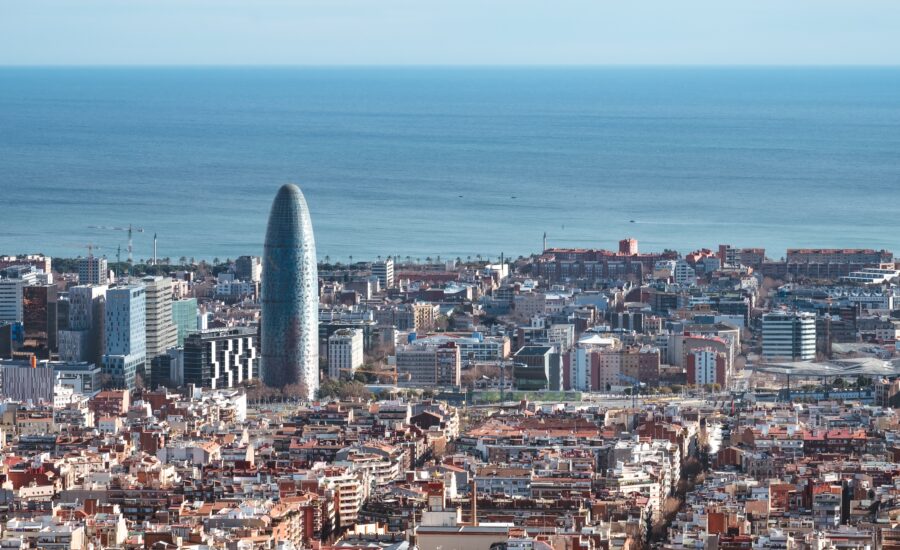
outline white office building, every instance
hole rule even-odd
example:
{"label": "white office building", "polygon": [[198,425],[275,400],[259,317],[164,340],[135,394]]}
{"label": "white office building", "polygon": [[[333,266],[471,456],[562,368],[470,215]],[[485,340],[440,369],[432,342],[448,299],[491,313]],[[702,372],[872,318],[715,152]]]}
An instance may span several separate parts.
{"label": "white office building", "polygon": [[816,355],[816,337],[815,318],[813,314],[798,312],[773,312],[764,315],[762,321],[762,356],[768,360],[776,359],[797,360],[814,360]]}
{"label": "white office building", "polygon": [[328,339],[328,366],[329,378],[338,379],[343,375],[350,378],[364,362],[364,339],[362,330],[346,328],[335,331]]}
{"label": "white office building", "polygon": [[393,288],[394,284],[394,263],[392,258],[389,257],[383,261],[373,263],[372,268],[372,274],[378,278],[381,289]]}
{"label": "white office building", "polygon": [[0,322],[23,322],[23,288],[27,286],[38,284],[38,272],[33,266],[24,265],[22,266],[13,266],[0,271]]}
{"label": "white office building", "polygon": [[146,312],[146,357],[150,359],[165,354],[168,349],[175,346],[177,342],[177,328],[174,323],[172,310],[173,294],[171,278],[157,276],[144,277],[141,281],[145,288],[146,294],[145,308]]}

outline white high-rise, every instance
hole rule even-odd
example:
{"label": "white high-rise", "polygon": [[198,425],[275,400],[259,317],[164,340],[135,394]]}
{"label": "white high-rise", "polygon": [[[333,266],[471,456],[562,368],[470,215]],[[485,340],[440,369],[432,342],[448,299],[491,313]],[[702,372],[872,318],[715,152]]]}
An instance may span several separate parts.
{"label": "white high-rise", "polygon": [[362,330],[346,328],[335,331],[328,339],[328,368],[329,378],[338,379],[342,376],[351,377],[364,362],[364,340]]}
{"label": "white high-rise", "polygon": [[156,276],[149,276],[141,279],[146,291],[146,356],[148,360],[166,353],[167,350],[177,344],[177,328],[174,323],[172,310],[173,294],[171,278]]}
{"label": "white high-rise", "polygon": [[372,274],[378,278],[381,289],[386,289],[394,287],[394,263],[392,258],[388,257],[383,261],[379,261],[372,264]]}
{"label": "white high-rise", "polygon": [[33,285],[38,283],[38,273],[35,267],[25,265],[8,267],[0,272],[0,322],[23,322],[23,290],[25,286]]}
{"label": "white high-rise", "polygon": [[767,359],[810,360],[814,360],[816,355],[816,337],[815,316],[809,313],[797,312],[773,312],[764,315],[762,319],[762,356]]}

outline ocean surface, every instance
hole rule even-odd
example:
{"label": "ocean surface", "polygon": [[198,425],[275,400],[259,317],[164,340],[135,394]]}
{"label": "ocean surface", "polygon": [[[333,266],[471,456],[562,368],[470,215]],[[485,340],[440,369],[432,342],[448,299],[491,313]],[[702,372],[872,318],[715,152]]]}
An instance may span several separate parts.
{"label": "ocean surface", "polygon": [[113,259],[126,233],[90,226],[136,226],[146,230],[135,235],[135,259],[150,257],[153,233],[158,233],[160,257],[233,258],[241,254],[261,254],[268,210],[280,184],[299,183],[310,205],[320,260],[370,259],[380,255],[451,258],[513,256],[538,252],[544,231],[551,246],[614,247],[621,237],[637,237],[643,251],[671,248],[683,251],[725,244],[766,247],[776,259],[789,247],[883,247],[900,252],[900,68],[0,68],[0,254],[34,252],[75,257],[91,242]]}

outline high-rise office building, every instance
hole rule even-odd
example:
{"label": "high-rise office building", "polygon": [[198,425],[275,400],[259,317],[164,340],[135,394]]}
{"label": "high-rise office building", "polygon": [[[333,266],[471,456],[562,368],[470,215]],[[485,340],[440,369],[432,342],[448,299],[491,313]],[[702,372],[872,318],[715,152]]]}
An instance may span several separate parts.
{"label": "high-rise office building", "polygon": [[762,356],[766,359],[814,360],[816,355],[816,327],[814,315],[800,312],[773,312],[763,315],[762,321]]}
{"label": "high-rise office building", "polygon": [[281,388],[298,383],[303,394],[310,399],[314,398],[319,386],[318,343],[318,282],[315,245],[311,220],[305,198],[297,185],[288,184],[281,187],[273,203],[269,217],[264,249],[261,295],[261,326],[262,380],[271,387]]}
{"label": "high-rise office building", "polygon": [[23,322],[24,334],[23,351],[33,353],[38,359],[49,359],[52,353],[57,352],[57,344],[58,302],[57,289],[55,285],[32,285],[23,288]]}
{"label": "high-rise office building", "polygon": [[145,306],[146,316],[146,356],[148,360],[163,354],[177,343],[177,329],[173,321],[173,314],[172,310],[173,294],[171,281],[168,277],[152,276],[142,278],[141,282],[144,286],[146,294]]}
{"label": "high-rise office building", "polygon": [[79,283],[83,285],[91,284],[96,285],[101,285],[108,284],[108,263],[106,258],[100,257],[91,256],[79,259],[78,268]]}
{"label": "high-rise office building", "polygon": [[261,258],[257,256],[240,256],[235,260],[234,269],[235,279],[256,282],[260,282],[262,270]]}
{"label": "high-rise office building", "polygon": [[384,289],[392,288],[394,285],[394,263],[392,258],[389,257],[384,260],[376,262],[372,264],[372,274],[378,278],[381,288]]}
{"label": "high-rise office building", "polygon": [[190,299],[177,300],[172,303],[172,316],[176,329],[177,339],[176,344],[179,348],[184,345],[185,338],[190,332],[195,332],[201,328],[199,325],[199,310],[196,298],[188,298]]}
{"label": "high-rise office building", "polygon": [[37,284],[38,280],[38,272],[33,266],[27,265],[8,267],[0,271],[0,322],[5,321],[13,323],[21,323],[23,319],[23,289],[27,286]]}
{"label": "high-rise office building", "polygon": [[105,340],[106,352],[103,357],[103,373],[111,378],[109,382],[114,386],[131,389],[135,388],[136,375],[144,370],[146,359],[146,292],[143,286],[133,284],[111,288],[107,292],[105,311]]}
{"label": "high-rise office building", "polygon": [[328,339],[328,368],[329,378],[338,379],[342,377],[352,377],[356,370],[364,364],[364,342],[363,331],[359,329],[344,328],[336,330]]}
{"label": "high-rise office building", "polygon": [[85,361],[100,365],[104,351],[104,310],[107,285],[77,285],[68,289],[68,329],[59,331],[59,352],[60,360],[74,362]]}
{"label": "high-rise office building", "polygon": [[183,368],[184,384],[193,384],[200,387],[217,389],[234,387],[243,382],[258,377],[259,358],[257,342],[257,330],[253,328],[237,327],[236,328],[214,329],[190,334],[185,338],[183,357]]}

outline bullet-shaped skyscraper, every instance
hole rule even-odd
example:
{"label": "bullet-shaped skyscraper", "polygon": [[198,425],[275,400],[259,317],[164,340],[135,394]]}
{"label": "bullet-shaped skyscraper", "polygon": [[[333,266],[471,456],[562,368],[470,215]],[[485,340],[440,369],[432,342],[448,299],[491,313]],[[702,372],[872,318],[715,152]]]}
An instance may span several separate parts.
{"label": "bullet-shaped skyscraper", "polygon": [[261,378],[266,385],[276,388],[297,384],[308,399],[314,398],[319,386],[318,343],[318,283],[315,245],[311,221],[305,198],[297,185],[287,184],[280,188],[271,208],[264,247],[261,293]]}

